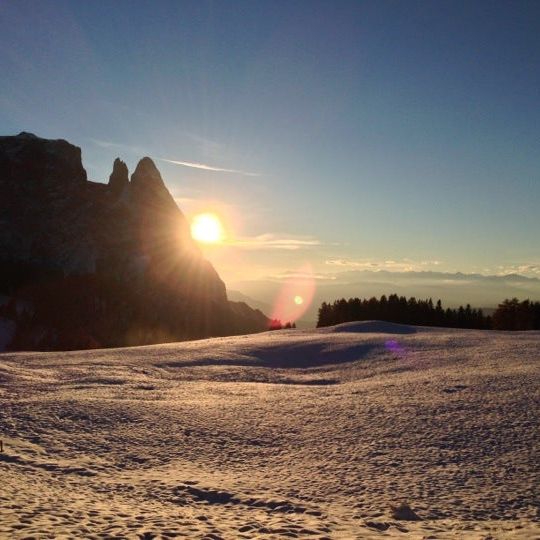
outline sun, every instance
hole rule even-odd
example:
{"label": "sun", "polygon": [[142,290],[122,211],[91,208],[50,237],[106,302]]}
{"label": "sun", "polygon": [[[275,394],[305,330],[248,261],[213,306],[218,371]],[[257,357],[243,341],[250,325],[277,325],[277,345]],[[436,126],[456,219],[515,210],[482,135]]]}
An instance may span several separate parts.
{"label": "sun", "polygon": [[303,304],[304,300],[302,296],[298,295],[297,294],[294,298],[294,301],[296,305],[300,305]]}
{"label": "sun", "polygon": [[222,242],[224,238],[224,230],[221,222],[218,216],[212,213],[202,213],[194,216],[191,223],[191,232],[193,239],[199,242],[207,244],[216,244]]}

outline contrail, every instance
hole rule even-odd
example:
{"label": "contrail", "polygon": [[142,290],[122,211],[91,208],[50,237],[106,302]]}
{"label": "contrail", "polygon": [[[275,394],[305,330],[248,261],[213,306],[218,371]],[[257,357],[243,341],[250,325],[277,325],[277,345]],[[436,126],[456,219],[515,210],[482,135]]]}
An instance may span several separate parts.
{"label": "contrail", "polygon": [[240,174],[246,176],[251,176],[255,177],[261,175],[258,173],[248,172],[239,170],[231,169],[216,167],[200,163],[182,161],[166,159],[163,158],[160,160],[173,164],[193,168],[211,171],[220,172],[233,173]]}

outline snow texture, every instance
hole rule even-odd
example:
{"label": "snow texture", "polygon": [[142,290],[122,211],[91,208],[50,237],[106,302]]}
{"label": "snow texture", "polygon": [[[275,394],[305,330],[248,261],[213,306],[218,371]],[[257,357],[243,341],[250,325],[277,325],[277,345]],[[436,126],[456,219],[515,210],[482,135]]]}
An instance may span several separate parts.
{"label": "snow texture", "polygon": [[372,321],[316,330],[295,330],[134,348],[54,353],[0,353],[0,429],[4,448],[0,456],[0,538],[204,538],[208,539],[295,538],[538,538],[538,427],[540,332],[513,333],[412,327]]}

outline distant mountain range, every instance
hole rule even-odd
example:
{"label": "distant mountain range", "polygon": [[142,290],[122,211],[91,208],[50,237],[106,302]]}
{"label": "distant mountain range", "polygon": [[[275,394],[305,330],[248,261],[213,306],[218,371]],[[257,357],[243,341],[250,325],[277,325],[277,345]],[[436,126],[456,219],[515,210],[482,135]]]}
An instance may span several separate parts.
{"label": "distant mountain range", "polygon": [[[318,275],[315,281],[315,292],[313,301],[302,317],[305,321],[316,321],[318,309],[323,301],[330,302],[340,298],[381,296],[395,293],[409,297],[413,296],[424,299],[432,297],[434,301],[440,298],[446,307],[456,307],[469,303],[474,307],[481,307],[490,312],[506,298],[516,297],[522,299],[540,300],[540,279],[517,274],[495,275],[470,274],[459,272],[412,271],[404,272],[381,270],[376,271],[366,270],[351,270]],[[263,304],[271,304],[283,286],[281,281],[273,279],[232,282],[231,287],[250,298],[255,298]]]}
{"label": "distant mountain range", "polygon": [[89,182],[81,161],[81,149],[63,140],[46,140],[24,132],[16,136],[0,136],[0,294],[4,299],[0,314],[13,330],[10,347],[17,349],[70,349],[132,345],[262,331],[268,328],[268,319],[261,311],[253,309],[242,302],[229,302],[223,282],[191,238],[189,224],[166,187],[153,161],[147,157],[142,159],[129,179],[126,163],[116,159],[108,184]]}
{"label": "distant mountain range", "polygon": [[540,279],[535,277],[530,277],[515,273],[500,275],[488,275],[476,273],[450,272],[424,271],[418,271],[394,272],[386,270],[368,271],[370,270],[360,271],[351,271],[339,273],[341,278],[351,277],[354,278],[360,276],[371,275],[384,276],[392,278],[399,274],[401,278],[407,278],[427,280],[431,279],[438,280],[453,280],[466,281],[475,280],[484,282],[489,281],[501,283],[515,282],[518,283],[540,283]]}
{"label": "distant mountain range", "polygon": [[269,303],[262,302],[249,296],[244,294],[239,291],[235,290],[231,290],[227,289],[227,295],[230,300],[239,302],[243,302],[254,308],[255,308],[265,313],[272,313],[272,305]]}

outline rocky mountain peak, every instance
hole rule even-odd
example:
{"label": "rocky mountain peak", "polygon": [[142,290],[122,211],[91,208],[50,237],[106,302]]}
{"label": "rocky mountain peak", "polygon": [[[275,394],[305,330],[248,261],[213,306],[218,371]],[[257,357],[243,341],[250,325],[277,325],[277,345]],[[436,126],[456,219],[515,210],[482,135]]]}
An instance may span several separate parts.
{"label": "rocky mountain peak", "polygon": [[114,195],[120,195],[129,184],[128,170],[127,165],[123,161],[118,158],[116,158],[113,165],[113,170],[109,178],[109,182],[108,184],[111,191]]}
{"label": "rocky mountain peak", "polygon": [[35,134],[23,131],[24,132],[20,132],[17,136],[19,138],[32,139],[36,139],[38,138]]}
{"label": "rocky mountain peak", "polygon": [[148,157],[144,157],[139,161],[135,170],[131,177],[131,181],[133,189],[148,189],[165,188],[165,186],[160,173],[152,159]]}
{"label": "rocky mountain peak", "polygon": [[152,159],[148,157],[144,157],[139,161],[135,170],[131,176],[130,189],[130,198],[132,203],[137,210],[141,214],[150,212],[155,214],[150,220],[160,222],[168,216],[185,221],[184,217],[166,186],[157,167]]}

